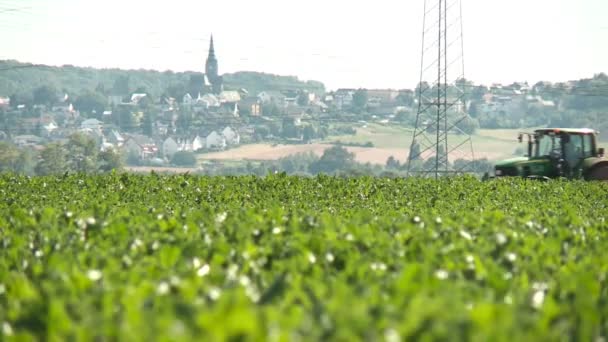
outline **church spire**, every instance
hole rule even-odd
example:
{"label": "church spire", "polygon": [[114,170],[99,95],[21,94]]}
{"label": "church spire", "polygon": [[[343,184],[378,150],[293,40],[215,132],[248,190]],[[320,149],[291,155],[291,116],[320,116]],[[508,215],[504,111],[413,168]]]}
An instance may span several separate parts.
{"label": "church spire", "polygon": [[208,58],[211,59],[215,59],[214,43],[213,39],[213,35],[211,34],[210,42],[209,53]]}
{"label": "church spire", "polygon": [[219,74],[218,67],[218,62],[215,53],[213,35],[211,35],[210,40],[209,52],[205,67],[206,77],[211,85],[214,93],[220,93],[223,87],[222,82],[223,84],[222,78]]}

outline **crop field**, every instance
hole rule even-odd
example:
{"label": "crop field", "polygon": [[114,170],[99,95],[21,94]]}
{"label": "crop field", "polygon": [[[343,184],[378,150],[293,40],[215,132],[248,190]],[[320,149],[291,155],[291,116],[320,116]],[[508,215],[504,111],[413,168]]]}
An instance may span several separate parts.
{"label": "crop field", "polygon": [[531,341],[562,340],[598,341],[608,339],[608,185],[589,182],[502,180],[482,182],[472,178],[432,179],[337,178],[331,177],[303,178],[275,175],[263,178],[132,175],[118,173],[101,176],[71,175],[33,178],[9,175],[0,178],[0,340],[171,341],[279,341],[358,340],[381,341],[424,340]]}

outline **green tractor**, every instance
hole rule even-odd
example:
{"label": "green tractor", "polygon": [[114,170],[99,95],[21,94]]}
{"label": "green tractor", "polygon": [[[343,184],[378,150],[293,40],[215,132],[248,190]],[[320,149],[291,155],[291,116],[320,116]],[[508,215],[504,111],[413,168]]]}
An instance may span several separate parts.
{"label": "green tractor", "polygon": [[597,146],[597,131],[590,129],[547,128],[537,130],[533,133],[520,133],[518,139],[520,143],[527,139],[527,156],[500,161],[495,166],[495,177],[502,177],[513,176],[545,180],[557,178],[596,180],[608,181],[608,159],[604,155],[604,149]]}

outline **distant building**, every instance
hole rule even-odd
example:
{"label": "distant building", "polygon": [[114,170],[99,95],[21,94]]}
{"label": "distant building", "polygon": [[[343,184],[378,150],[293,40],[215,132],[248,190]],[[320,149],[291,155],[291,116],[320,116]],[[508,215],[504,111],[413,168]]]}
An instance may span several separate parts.
{"label": "distant building", "polygon": [[239,110],[241,113],[244,112],[251,116],[259,116],[262,114],[261,107],[261,102],[258,98],[254,97],[250,97],[248,98],[242,99],[238,104]]}
{"label": "distant building", "polygon": [[207,109],[214,107],[218,107],[221,105],[221,101],[215,95],[211,94],[206,94],[197,99],[197,103],[203,104]]}
{"label": "distant building", "polygon": [[356,89],[338,89],[335,93],[333,97],[334,99],[333,103],[339,111],[340,110],[353,106],[352,105],[354,95],[356,91]]}
{"label": "distant building", "polygon": [[142,135],[137,134],[133,134],[128,137],[124,143],[123,148],[127,153],[129,155],[136,155],[139,159],[146,160],[151,158],[155,156],[158,152],[158,148],[153,140],[149,137]]}
{"label": "distant building", "polygon": [[143,93],[133,93],[131,97],[131,103],[137,105],[138,105],[141,100],[147,97],[147,94]]}
{"label": "distant building", "polygon": [[123,145],[125,141],[124,137],[116,130],[111,130],[107,136],[106,141],[114,145],[119,147]]}
{"label": "distant building", "polygon": [[238,145],[240,142],[240,135],[234,130],[230,127],[226,127],[222,132],[222,135],[225,139],[227,145],[232,145],[230,146]]}
{"label": "distant building", "polygon": [[220,94],[223,90],[223,78],[219,74],[218,61],[215,55],[215,51],[213,37],[211,35],[209,51],[205,67],[205,77],[208,83],[210,83],[212,89],[211,89],[214,94]]}
{"label": "distant building", "polygon": [[3,109],[8,110],[10,106],[10,98],[8,97],[0,97],[0,109]]}
{"label": "distant building", "polygon": [[22,135],[18,136],[13,137],[13,143],[19,147],[32,146],[40,145],[44,143],[45,139],[42,138],[37,136],[31,135]]}
{"label": "distant building", "polygon": [[179,148],[177,143],[173,138],[169,137],[163,142],[161,151],[163,156],[168,159],[170,160],[173,156],[173,155],[179,151]]}
{"label": "distant building", "polygon": [[262,91],[257,96],[263,105],[274,104],[279,107],[286,107],[287,103],[286,102],[286,96],[280,92],[276,91]]}
{"label": "distant building", "polygon": [[192,151],[195,152],[205,148],[205,139],[197,135],[193,140],[191,144],[192,148]]}
{"label": "distant building", "polygon": [[89,130],[101,132],[103,128],[103,122],[96,119],[87,119],[82,122],[80,128],[84,130]]}
{"label": "distant building", "polygon": [[43,129],[46,136],[49,136],[52,132],[56,131],[59,127],[58,126],[54,120],[52,120],[42,126]]}
{"label": "distant building", "polygon": [[186,93],[183,98],[182,101],[182,105],[186,107],[189,107],[193,105],[195,101],[194,100],[192,96],[188,93]]}
{"label": "distant building", "polygon": [[395,101],[399,95],[399,91],[392,89],[367,89],[366,92],[369,100],[373,100],[377,101],[381,103],[389,103]]}
{"label": "distant building", "polygon": [[286,106],[295,106],[298,104],[298,100],[299,94],[297,91],[291,90],[288,90],[280,92],[285,96],[285,102]]}
{"label": "distant building", "polygon": [[220,103],[224,104],[228,103],[229,104],[233,104],[238,103],[241,99],[241,97],[238,91],[222,91],[219,95],[219,97]]}
{"label": "distant building", "polygon": [[219,134],[215,131],[212,131],[206,138],[206,147],[209,149],[223,149],[227,146],[226,139],[224,136]]}

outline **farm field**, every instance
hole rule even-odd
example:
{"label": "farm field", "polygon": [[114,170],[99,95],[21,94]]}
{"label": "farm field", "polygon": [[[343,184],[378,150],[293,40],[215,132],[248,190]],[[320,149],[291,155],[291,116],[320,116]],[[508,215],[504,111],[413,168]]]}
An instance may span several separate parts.
{"label": "farm field", "polygon": [[[392,156],[401,162],[406,162],[413,133],[412,129],[375,124],[368,124],[365,128],[358,126],[356,135],[332,136],[325,141],[318,143],[295,145],[275,145],[264,143],[244,145],[230,150],[203,154],[199,155],[199,161],[210,160],[226,161],[231,160],[252,160],[257,161],[276,160],[293,154],[311,152],[319,156],[335,142],[363,144],[371,141],[375,147],[361,147],[345,146],[346,149],[355,154],[355,160],[361,163],[385,164],[388,158]],[[521,129],[480,129],[472,138],[476,158],[486,158],[491,161],[512,158],[517,148],[526,149],[526,145],[517,143],[517,136]],[[608,147],[608,142],[600,142],[600,146]],[[525,131],[533,131],[532,128]]]}
{"label": "farm field", "polygon": [[508,180],[482,182],[472,178],[430,179],[337,178],[331,177],[301,178],[278,175],[267,177],[210,177],[113,174],[101,176],[74,175],[51,177],[0,176],[0,336],[2,340],[281,340],[478,340],[482,341],[601,340],[608,336],[608,224],[606,220],[608,187],[602,183]]}
{"label": "farm field", "polygon": [[[332,136],[325,141],[318,143],[294,145],[251,144],[238,147],[230,150],[203,154],[199,156],[199,160],[274,160],[298,153],[312,152],[320,156],[326,148],[330,147],[333,142],[364,144],[371,141],[375,147],[361,147],[345,146],[349,151],[355,154],[356,160],[361,163],[385,164],[388,158],[392,156],[401,162],[406,162],[413,133],[411,129],[374,124],[368,124],[365,128],[359,127],[356,135]],[[525,147],[517,143],[517,134],[520,130],[479,130],[477,134],[473,136],[473,141],[476,158],[486,158],[490,160],[498,160],[511,157],[518,146]]]}
{"label": "farm field", "polygon": [[[289,145],[253,144],[246,145],[225,151],[202,154],[198,156],[199,161],[212,160],[222,161],[241,160],[266,161],[271,160],[275,160],[299,153],[306,153],[311,152],[321,156],[326,149],[333,145],[326,143],[314,143],[312,144]],[[362,163],[385,164],[389,156],[400,156],[407,152],[403,149],[397,148],[379,148],[351,147],[347,146],[346,149],[355,154],[355,161]],[[401,160],[406,158],[397,158]]]}

